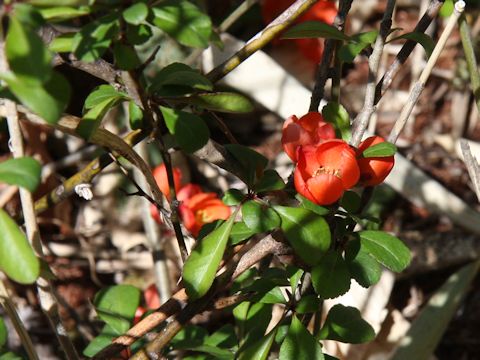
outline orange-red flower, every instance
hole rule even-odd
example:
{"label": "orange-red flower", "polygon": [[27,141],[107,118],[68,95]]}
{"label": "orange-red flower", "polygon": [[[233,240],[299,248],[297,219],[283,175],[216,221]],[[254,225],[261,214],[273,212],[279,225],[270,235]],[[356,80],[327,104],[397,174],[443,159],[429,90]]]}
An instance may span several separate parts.
{"label": "orange-red flower", "polygon": [[335,131],[333,127],[330,123],[325,122],[321,114],[317,112],[310,112],[298,119],[294,114],[284,122],[282,133],[282,143],[284,150],[291,159],[295,162],[297,161],[297,148],[303,146],[309,145],[316,146],[327,140],[335,139]]}
{"label": "orange-red flower", "polygon": [[[168,199],[170,198],[170,189],[165,164],[162,164],[154,168],[152,172],[155,179],[160,189],[164,196]],[[181,187],[182,175],[181,171],[178,167],[173,167],[173,173],[175,188],[175,192],[176,190],[177,194]]]}
{"label": "orange-red flower", "polygon": [[[338,10],[334,1],[321,0],[316,3],[304,14],[295,22],[300,23],[306,21],[319,21],[332,25]],[[323,39],[314,39],[295,39],[295,42],[301,52],[305,57],[313,62],[318,63],[322,57],[323,51]],[[294,0],[264,0],[262,7],[262,16],[266,24],[269,23],[292,4],[293,4]]]}
{"label": "orange-red flower", "polygon": [[229,207],[220,200],[215,193],[206,193],[202,191],[198,185],[188,184],[179,191],[178,197],[182,202],[179,208],[181,217],[185,228],[191,232],[195,236],[197,236],[202,226],[206,224],[220,219],[225,220],[229,218],[231,212]]}
{"label": "orange-red flower", "polygon": [[354,151],[347,143],[342,140],[329,140],[316,147],[310,146],[304,146],[299,148],[297,152],[298,158],[298,162],[294,174],[294,182],[296,190],[302,195],[314,203],[321,205],[328,205],[337,201],[342,195],[345,190],[354,186],[359,180],[360,173]]}
{"label": "orange-red flower", "polygon": [[374,186],[383,182],[394,166],[394,156],[382,157],[373,157],[365,158],[361,155],[363,151],[370,147],[385,141],[381,136],[371,136],[359,144],[358,151],[358,163],[360,170],[360,181],[363,186]]}

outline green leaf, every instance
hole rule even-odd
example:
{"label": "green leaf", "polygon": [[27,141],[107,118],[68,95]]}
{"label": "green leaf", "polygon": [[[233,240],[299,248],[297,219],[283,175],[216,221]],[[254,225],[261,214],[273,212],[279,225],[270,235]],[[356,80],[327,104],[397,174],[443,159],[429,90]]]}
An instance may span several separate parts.
{"label": "green leaf", "polygon": [[213,231],[200,241],[196,245],[192,252],[185,263],[183,271],[183,281],[188,295],[191,300],[195,300],[205,295],[210,288],[215,278],[216,272],[224,253],[236,214],[236,212],[230,216],[229,220],[224,223],[218,228]]}
{"label": "green leaf", "polygon": [[283,342],[280,348],[279,360],[305,360],[318,359],[322,360],[324,359],[321,346],[312,334],[310,334],[297,317],[293,314],[291,324],[286,337]]}
{"label": "green leaf", "polygon": [[273,304],[255,303],[252,304],[245,302],[239,305],[247,304],[246,308],[239,307],[237,306],[234,310],[235,320],[236,318],[238,332],[240,341],[239,344],[242,350],[255,343],[258,339],[263,337],[270,322],[272,317],[272,312]]}
{"label": "green leaf", "polygon": [[7,59],[11,70],[17,78],[21,79],[22,83],[28,83],[36,85],[44,83],[49,80],[52,74],[52,69],[50,64],[52,59],[50,52],[46,48],[43,42],[32,28],[23,24],[15,17],[11,17],[10,20],[8,33],[6,39],[5,50]]}
{"label": "green leaf", "polygon": [[94,302],[99,318],[106,322],[117,334],[122,334],[128,330],[133,319],[137,308],[139,306],[141,294],[140,290],[133,286],[129,285],[118,285],[105,288],[101,290],[95,295]]}
{"label": "green leaf", "polygon": [[416,42],[420,44],[424,49],[427,55],[427,57],[430,57],[432,53],[435,46],[435,43],[431,37],[424,33],[420,32],[410,32],[394,38],[387,41],[387,43],[402,39],[411,40]]}
{"label": "green leaf", "polygon": [[351,37],[351,41],[341,47],[338,53],[340,58],[343,62],[352,63],[355,57],[362,51],[374,42],[378,34],[378,31],[374,30],[373,31],[357,34]]}
{"label": "green leaf", "polygon": [[128,106],[129,114],[129,121],[131,129],[135,130],[136,129],[141,129],[143,125],[143,112],[141,108],[132,100],[133,101],[129,101],[129,108]]}
{"label": "green leaf", "polygon": [[253,105],[248,98],[237,93],[229,92],[216,92],[214,93],[202,93],[182,98],[186,103],[198,106],[202,108],[214,111],[230,113],[241,113],[250,112],[254,109]]}
{"label": "green leaf", "polygon": [[0,356],[0,360],[25,360],[22,357],[10,351],[8,351],[6,352],[1,354]]}
{"label": "green leaf", "polygon": [[3,317],[0,317],[0,349],[3,348],[7,341],[8,335],[8,331],[4,321]]}
{"label": "green leaf", "polygon": [[305,271],[301,269],[291,265],[290,265],[288,266],[287,267],[287,271],[289,279],[292,292],[294,294],[296,290],[301,278]]}
{"label": "green leaf", "polygon": [[362,152],[362,156],[365,158],[378,157],[387,157],[392,156],[396,153],[397,149],[395,145],[389,142],[385,141],[374,145],[369,147]]}
{"label": "green leaf", "polygon": [[306,21],[292,27],[283,34],[282,39],[288,39],[311,38],[320,38],[340,40],[348,41],[350,37],[346,35],[335,27],[319,21]]}
{"label": "green leaf", "polygon": [[258,193],[269,191],[281,190],[281,189],[285,188],[285,184],[283,180],[278,173],[278,172],[272,169],[265,170],[263,175],[254,186],[253,190]]}
{"label": "green leaf", "polygon": [[116,90],[113,86],[109,85],[101,85],[90,93],[86,99],[84,105],[84,109],[90,109],[102,103],[106,100],[113,99],[121,99],[129,97],[126,93],[120,92]]}
{"label": "green leaf", "polygon": [[405,246],[403,242],[396,237],[381,231],[362,231],[358,233],[360,237],[361,244],[370,255],[392,271],[399,272],[403,271],[409,264],[411,259],[411,255],[409,249]]}
{"label": "green leaf", "polygon": [[14,76],[10,73],[0,74],[7,83],[12,93],[26,106],[46,121],[50,123],[55,123],[61,117],[62,113],[69,101],[71,91],[70,86],[63,76],[56,72],[53,72],[49,80],[43,84],[34,84]]}
{"label": "green leaf", "polygon": [[323,107],[322,111],[322,115],[326,121],[331,123],[335,125],[336,133],[337,137],[341,138],[345,141],[349,141],[351,137],[350,116],[344,107],[340,104],[332,101]]}
{"label": "green leaf", "polygon": [[328,208],[318,205],[312,202],[306,198],[299,194],[295,196],[297,200],[299,200],[301,207],[302,207],[313,212],[317,214],[317,215],[324,216],[328,215],[331,212]]}
{"label": "green leaf", "polygon": [[0,241],[0,268],[8,277],[17,282],[23,284],[31,284],[38,278],[40,271],[40,264],[39,260],[35,255],[32,248],[28,242],[25,236],[20,230],[18,226],[3,209],[0,209]]}
{"label": "green leaf", "polygon": [[139,25],[146,20],[146,19],[148,15],[148,7],[145,3],[141,2],[137,2],[132,5],[126,9],[124,10],[122,14],[124,19],[127,23],[135,25]]}
{"label": "green leaf", "polygon": [[280,288],[281,287],[276,286],[267,292],[256,296],[251,300],[254,301],[267,304],[285,304],[288,302],[287,301]]}
{"label": "green leaf", "polygon": [[171,344],[174,349],[187,349],[193,347],[199,346],[203,344],[208,336],[207,330],[202,327],[195,325],[187,325],[172,339]]}
{"label": "green leaf", "polygon": [[17,185],[25,188],[31,192],[34,192],[40,182],[41,166],[38,161],[30,157],[20,157],[22,158],[10,159],[0,163],[0,182],[7,183],[13,185]]}
{"label": "green leaf", "polygon": [[29,4],[24,4],[16,2],[13,8],[14,8],[13,15],[22,25],[27,26],[32,30],[36,30],[40,27],[45,24],[45,20],[42,16],[40,12]]}
{"label": "green leaf", "polygon": [[316,293],[320,295],[323,299],[334,298],[344,294],[350,289],[350,274],[345,261],[339,251],[330,251],[321,258],[319,264],[312,268],[312,284]]}
{"label": "green leaf", "polygon": [[154,19],[153,24],[174,38],[182,45],[200,48],[207,48],[212,31],[212,24],[210,18],[194,5],[188,1],[182,0],[166,0],[153,8]]}
{"label": "green leaf", "polygon": [[243,350],[238,357],[238,360],[253,360],[251,359],[259,360],[263,360],[267,359],[267,358],[276,335],[277,328],[272,329],[267,335],[261,336],[259,340]]}
{"label": "green leaf", "polygon": [[242,214],[243,220],[248,227],[257,233],[266,232],[274,229],[280,226],[281,221],[279,215],[272,208],[267,205],[260,204],[258,201],[250,200],[243,204],[242,209]]}
{"label": "green leaf", "polygon": [[92,62],[98,59],[106,52],[117,33],[119,28],[117,14],[110,14],[90,23],[83,27],[81,31],[74,36],[73,45],[73,50],[77,58],[82,61]]}
{"label": "green leaf", "polygon": [[361,203],[361,199],[359,195],[356,192],[352,191],[346,191],[343,195],[340,201],[340,205],[349,213],[353,214],[358,213],[356,212],[360,210]]}
{"label": "green leaf", "polygon": [[303,261],[309,265],[314,265],[318,263],[323,255],[329,248],[331,240],[331,236],[329,227],[327,223],[324,219],[313,212],[306,209],[280,206],[273,207],[279,214],[281,218],[281,228],[290,244],[294,248],[295,252]]}
{"label": "green leaf", "polygon": [[150,39],[152,35],[152,31],[150,26],[145,24],[138,25],[140,26],[127,25],[126,33],[126,37],[129,44],[134,45],[138,45],[143,44]]}
{"label": "green leaf", "polygon": [[76,129],[76,132],[83,138],[88,141],[100,125],[102,120],[105,115],[107,111],[117,104],[120,98],[108,98],[97,104],[92,108],[83,116],[82,120]]}
{"label": "green leaf", "polygon": [[119,69],[124,70],[132,70],[140,66],[141,63],[136,51],[132,46],[122,44],[118,43],[115,43],[113,51],[116,65]]}
{"label": "green leaf", "polygon": [[183,63],[173,63],[160,70],[153,80],[150,86],[149,91],[157,94],[161,96],[175,96],[192,93],[196,90],[213,90],[213,84],[204,76],[194,69]]}
{"label": "green leaf", "polygon": [[59,53],[66,52],[71,52],[73,47],[73,40],[74,34],[66,34],[58,36],[52,40],[48,47],[50,51]]}
{"label": "green leaf", "polygon": [[99,335],[93,339],[83,351],[83,355],[88,357],[92,357],[109,345],[110,345],[113,339],[119,335],[114,329],[107,324],[105,324]]}
{"label": "green leaf", "polygon": [[334,340],[346,343],[357,344],[369,342],[375,338],[375,333],[372,327],[366,321],[362,319],[361,315],[358,309],[337,304],[330,309],[324,324],[318,335],[319,339],[327,339]]}
{"label": "green leaf", "polygon": [[381,269],[380,265],[363,247],[358,239],[356,239],[348,242],[345,252],[345,259],[351,275],[360,285],[367,288],[378,282],[381,276]]}
{"label": "green leaf", "polygon": [[189,153],[192,153],[201,148],[207,143],[210,135],[209,130],[203,119],[196,115],[182,111],[164,107],[161,106],[160,108],[169,131],[175,138],[180,147],[185,151]]}
{"label": "green leaf", "polygon": [[441,8],[440,7],[439,15],[442,17],[448,17],[453,13],[454,9],[454,5],[453,0],[445,0],[445,1]]}
{"label": "green leaf", "polygon": [[60,6],[56,7],[53,7],[41,9],[39,11],[45,20],[47,20],[50,22],[61,22],[67,20],[76,18],[90,14],[91,10],[89,7],[84,7],[76,8],[64,6]]}
{"label": "green leaf", "polygon": [[303,296],[297,304],[295,309],[297,314],[313,313],[319,311],[323,301],[316,295],[310,294],[312,295],[309,295]]}
{"label": "green leaf", "polygon": [[201,345],[192,347],[191,346],[185,349],[187,350],[204,353],[211,355],[214,359],[223,360],[233,360],[234,358],[234,353],[230,350],[226,349],[222,349],[218,347],[210,345],[204,344],[205,345]]}
{"label": "green leaf", "polygon": [[224,348],[230,348],[235,347],[238,343],[237,337],[236,335],[234,326],[231,324],[226,324],[209,336],[204,340],[204,345],[217,346]]}
{"label": "green leaf", "polygon": [[263,176],[264,170],[268,163],[268,159],[267,159],[262,155],[255,151],[245,146],[237,144],[227,144],[223,147],[233,156],[233,158],[239,162],[238,167],[241,167],[241,178],[250,188]]}
{"label": "green leaf", "polygon": [[226,205],[231,206],[240,204],[240,202],[244,200],[245,196],[241,190],[235,189],[228,189],[230,190],[226,191],[222,199],[222,200]]}
{"label": "green leaf", "polygon": [[35,6],[41,7],[62,6],[76,6],[74,7],[85,5],[90,5],[95,1],[93,0],[28,0],[29,3]]}
{"label": "green leaf", "polygon": [[255,231],[251,230],[243,221],[241,222],[237,222],[233,225],[229,240],[229,245],[235,245],[255,235]]}

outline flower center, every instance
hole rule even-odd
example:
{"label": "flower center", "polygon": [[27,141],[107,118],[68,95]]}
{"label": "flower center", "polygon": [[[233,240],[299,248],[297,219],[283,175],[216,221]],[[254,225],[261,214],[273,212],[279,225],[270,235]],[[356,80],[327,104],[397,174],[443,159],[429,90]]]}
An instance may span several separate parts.
{"label": "flower center", "polygon": [[199,223],[205,224],[206,223],[212,222],[213,220],[212,216],[205,210],[198,210],[195,215],[196,221]]}
{"label": "flower center", "polygon": [[341,176],[340,169],[333,169],[326,167],[322,165],[314,171],[313,176],[314,177],[316,177],[322,174],[326,174],[335,176],[339,178],[341,178]]}

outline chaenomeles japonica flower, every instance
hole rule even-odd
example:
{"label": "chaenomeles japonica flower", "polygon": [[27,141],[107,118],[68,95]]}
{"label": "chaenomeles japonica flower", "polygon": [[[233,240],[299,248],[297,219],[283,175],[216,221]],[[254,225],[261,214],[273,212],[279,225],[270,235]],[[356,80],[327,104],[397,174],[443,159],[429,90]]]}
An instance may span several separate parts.
{"label": "chaenomeles japonica flower", "polygon": [[[190,183],[185,185],[181,185],[182,174],[179,168],[174,167],[173,170],[175,187],[177,195],[177,199],[180,203],[179,208],[180,217],[185,227],[192,235],[197,236],[202,226],[208,223],[218,220],[227,220],[231,213],[230,208],[221,201],[215,193],[211,192],[204,192],[199,185]],[[156,167],[153,171],[154,176],[159,187],[163,194],[169,199],[169,187],[165,165],[162,164]],[[151,215],[158,223],[162,223],[160,215],[156,206],[152,204],[150,209]]]}
{"label": "chaenomeles japonica flower", "polygon": [[282,131],[282,145],[284,150],[291,159],[295,162],[297,161],[297,150],[299,147],[308,145],[312,146],[316,146],[328,140],[335,139],[335,131],[332,124],[326,122],[320,113],[316,112],[310,112],[299,118],[294,115],[290,116],[284,123]]}
{"label": "chaenomeles japonica flower", "polygon": [[381,184],[391,171],[394,165],[394,156],[380,157],[372,157],[366,158],[361,155],[368,148],[385,141],[381,136],[371,136],[360,143],[357,153],[357,159],[360,170],[360,184],[364,186],[373,186]]}

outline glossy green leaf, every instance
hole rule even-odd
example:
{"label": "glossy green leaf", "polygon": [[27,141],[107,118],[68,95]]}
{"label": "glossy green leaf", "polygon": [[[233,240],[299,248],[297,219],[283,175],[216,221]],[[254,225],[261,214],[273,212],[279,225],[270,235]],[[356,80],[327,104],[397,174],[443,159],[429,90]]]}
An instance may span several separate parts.
{"label": "glossy green leaf", "polygon": [[113,86],[109,85],[101,85],[90,93],[86,99],[84,105],[84,109],[90,109],[98,105],[106,100],[127,98],[128,96],[126,93],[120,92],[116,90]]}
{"label": "glossy green leaf", "polygon": [[445,0],[444,3],[440,9],[439,14],[442,17],[448,17],[453,13],[454,9],[454,1],[452,0]]}
{"label": "glossy green leaf", "polygon": [[225,193],[222,199],[222,200],[226,205],[230,206],[237,205],[244,199],[246,195],[240,190],[236,189],[230,189],[225,192]]}
{"label": "glossy green leaf", "polygon": [[97,104],[92,108],[83,116],[82,120],[76,129],[76,132],[83,138],[88,141],[100,125],[107,111],[117,104],[120,98],[108,98]]}
{"label": "glossy green leaf", "polygon": [[69,101],[71,91],[70,86],[66,79],[57,72],[53,72],[49,80],[43,84],[34,84],[14,76],[10,73],[1,74],[8,85],[12,93],[26,106],[46,121],[50,123],[54,123],[58,121]]}
{"label": "glossy green leaf", "polygon": [[237,168],[241,168],[241,178],[249,187],[253,187],[256,182],[263,176],[264,170],[268,163],[268,159],[259,153],[245,146],[237,144],[228,144],[224,146],[228,152],[238,163]]}
{"label": "glossy green leaf", "polygon": [[141,129],[143,125],[143,112],[141,108],[132,100],[133,101],[129,101],[129,105],[128,109],[129,113],[129,121],[131,129]]}
{"label": "glossy green leaf", "polygon": [[340,201],[340,203],[341,207],[345,209],[348,213],[353,214],[358,213],[356,212],[360,210],[361,203],[361,199],[359,195],[355,192],[353,191],[346,191],[343,195]]}
{"label": "glossy green leaf", "polygon": [[135,25],[139,25],[144,21],[145,21],[148,15],[148,11],[149,11],[148,7],[145,3],[141,2],[135,2],[135,3],[123,11],[122,15],[124,19],[127,23]]}
{"label": "glossy green leaf", "polygon": [[323,38],[328,39],[343,40],[347,41],[351,38],[346,35],[335,27],[322,22],[316,21],[306,21],[294,26],[289,29],[282,35],[281,39],[288,39],[311,38]]}
{"label": "glossy green leaf", "polygon": [[385,141],[374,145],[369,147],[362,152],[362,156],[365,158],[378,157],[387,157],[392,156],[396,153],[397,149],[395,145],[389,142]]}
{"label": "glossy green leaf", "polygon": [[207,48],[212,31],[212,24],[210,18],[205,14],[196,6],[189,1],[181,0],[168,0],[162,2],[153,9],[154,18],[153,24],[174,38],[182,45],[200,48]]}
{"label": "glossy green leaf", "polygon": [[35,255],[32,248],[26,238],[17,225],[3,209],[0,209],[0,268],[8,277],[17,282],[23,284],[31,284],[38,278],[40,271],[40,261]]}
{"label": "glossy green leaf", "polygon": [[13,7],[13,15],[22,25],[27,26],[32,30],[36,30],[45,24],[45,20],[39,10],[33,7],[29,4],[22,3],[18,2],[14,2]]}
{"label": "glossy green leaf", "polygon": [[411,40],[416,42],[420,44],[424,49],[428,58],[431,55],[435,46],[435,43],[431,37],[426,34],[422,32],[410,32],[394,38],[390,39],[386,42],[391,42],[402,39]]}
{"label": "glossy green leaf", "polygon": [[21,157],[23,158],[10,159],[0,163],[0,183],[2,182],[23,187],[32,192],[36,189],[40,182],[41,166],[38,161],[30,157]]}
{"label": "glossy green leaf", "polygon": [[240,94],[231,92],[217,92],[213,93],[202,93],[183,98],[186,103],[198,106],[209,110],[230,113],[241,113],[250,112],[254,109],[253,105],[248,98]]}
{"label": "glossy green leaf", "polygon": [[185,263],[183,270],[183,281],[188,295],[191,300],[198,299],[207,293],[214,281],[216,272],[224,253],[226,247],[236,214],[236,211],[228,220],[197,243],[195,247]]}
{"label": "glossy green leaf", "polygon": [[111,327],[107,324],[105,324],[99,335],[98,335],[92,340],[90,342],[87,347],[83,351],[83,355],[88,357],[92,357],[109,345],[110,345],[114,337],[115,338],[121,334],[117,332]]}
{"label": "glossy green leaf", "polygon": [[208,333],[206,329],[200,326],[196,325],[188,325],[181,329],[178,333],[172,340],[171,344],[174,349],[187,349],[193,347],[199,346],[203,344],[208,336]]}
{"label": "glossy green leaf", "polygon": [[291,293],[295,293],[295,292],[300,281],[305,271],[301,269],[291,265],[289,265],[286,270],[289,278],[291,289]]}
{"label": "glossy green leaf", "polygon": [[348,242],[345,252],[345,259],[351,275],[361,286],[368,288],[378,282],[381,276],[381,267],[377,260],[374,259],[361,245],[360,240],[356,239]]}
{"label": "glossy green leaf", "polygon": [[330,251],[321,258],[319,264],[312,268],[312,284],[316,293],[320,295],[324,299],[334,298],[344,294],[350,289],[350,274],[347,265],[340,252],[336,251]]}
{"label": "glossy green leaf", "polygon": [[8,335],[8,331],[4,321],[3,317],[0,317],[0,349],[3,348],[7,341]]}
{"label": "glossy green leaf", "polygon": [[137,26],[131,25],[127,25],[126,33],[126,37],[129,44],[134,45],[138,45],[143,44],[148,41],[151,37],[152,35],[152,31],[150,26],[145,24],[142,24]]}
{"label": "glossy green leaf", "polygon": [[321,339],[327,339],[334,340],[346,343],[357,344],[369,342],[375,338],[375,333],[372,327],[366,321],[362,319],[361,315],[358,309],[337,304],[330,309],[324,324],[318,336]]}
{"label": "glossy green leaf", "polygon": [[279,214],[281,218],[281,228],[290,244],[294,248],[295,252],[303,261],[309,265],[314,265],[318,263],[323,255],[329,248],[331,240],[331,236],[329,227],[327,223],[324,219],[313,212],[306,209],[280,206],[273,207]]}
{"label": "glossy green leaf", "polygon": [[213,84],[204,76],[194,69],[183,63],[172,63],[160,70],[153,80],[149,88],[149,91],[162,96],[174,96],[191,93],[197,90],[209,90],[213,89]]}
{"label": "glossy green leaf", "polygon": [[160,107],[163,116],[166,124],[169,131],[175,138],[180,147],[185,151],[191,153],[203,147],[208,141],[210,134],[209,130],[203,119],[194,114],[182,111],[164,107]]}
{"label": "glossy green leaf", "polygon": [[26,25],[21,23],[16,17],[11,17],[10,20],[8,33],[6,38],[5,49],[7,59],[10,69],[22,82],[37,85],[47,82],[50,78],[52,74],[51,62],[52,56],[45,46],[43,42],[33,29]]}
{"label": "glossy green leaf", "polygon": [[6,352],[1,354],[0,356],[0,360],[25,360],[22,357],[10,351],[8,351]]}
{"label": "glossy green leaf", "polygon": [[310,295],[306,295],[301,298],[296,305],[295,311],[299,314],[312,313],[319,311],[321,306],[323,302],[317,295],[312,294]]}
{"label": "glossy green leaf", "polygon": [[281,287],[276,286],[267,292],[258,295],[252,298],[252,301],[254,301],[267,304],[285,304],[288,302],[287,301],[280,288]]}
{"label": "glossy green leaf", "polygon": [[115,64],[119,69],[124,70],[132,70],[140,66],[141,64],[140,60],[135,49],[131,46],[118,43],[115,43],[113,50],[115,60]]}
{"label": "glossy green leaf", "polygon": [[73,47],[73,38],[74,34],[64,34],[66,35],[62,35],[58,36],[52,40],[48,46],[49,50],[53,52],[62,53],[67,52],[71,52]]}
{"label": "glossy green leaf", "polygon": [[274,229],[280,226],[281,221],[279,215],[272,208],[265,204],[260,204],[258,201],[250,200],[243,204],[242,209],[242,214],[243,220],[248,227],[257,233],[266,232]]}
{"label": "glossy green leaf", "polygon": [[379,262],[391,270],[397,272],[403,271],[409,264],[411,259],[410,250],[405,246],[403,242],[396,237],[382,231],[362,231],[358,233],[360,237],[361,244],[369,254]]}
{"label": "glossy green leaf", "polygon": [[340,104],[336,102],[332,101],[325,105],[322,109],[322,115],[327,122],[334,124],[336,132],[338,138],[342,138],[343,140],[348,142],[350,140],[351,136],[350,116],[344,107]]}
{"label": "glossy green leaf", "polygon": [[278,173],[278,172],[272,169],[265,170],[263,175],[255,185],[253,190],[258,193],[269,191],[281,190],[281,189],[285,188],[285,183]]}
{"label": "glossy green leaf", "polygon": [[204,342],[205,345],[218,346],[224,348],[230,348],[235,347],[238,343],[237,337],[236,335],[234,326],[231,324],[226,324],[205,339]]}
{"label": "glossy green leaf", "polygon": [[95,1],[93,0],[28,0],[29,3],[33,5],[41,7],[60,6],[75,6],[90,5]]}
{"label": "glossy green leaf", "polygon": [[375,30],[369,32],[357,34],[351,37],[351,41],[341,47],[338,53],[340,59],[344,62],[351,63],[359,53],[372,44],[375,40],[379,32]]}
{"label": "glossy green leaf", "polygon": [[255,231],[251,230],[243,221],[241,222],[237,222],[233,225],[231,233],[230,232],[229,243],[231,245],[235,245],[240,243],[245,240],[246,240],[254,235],[255,235]]}
{"label": "glossy green leaf", "polygon": [[311,211],[317,214],[317,215],[324,216],[328,215],[331,212],[328,208],[318,205],[312,202],[306,198],[299,194],[295,196],[297,200],[299,200],[301,207]]}
{"label": "glossy green leaf", "polygon": [[247,311],[243,310],[242,314],[237,313],[236,319],[240,342],[239,343],[242,351],[246,348],[257,342],[259,338],[263,337],[270,322],[272,317],[272,311],[273,305],[262,303],[253,303],[247,307]]}
{"label": "glossy green leaf", "polygon": [[38,10],[46,21],[47,20],[50,22],[59,22],[71,19],[78,18],[90,14],[91,10],[89,7],[83,7],[77,8],[65,6],[59,6],[55,7],[51,7]]}
{"label": "glossy green leaf", "polygon": [[283,342],[280,348],[279,359],[282,360],[305,360],[318,359],[323,360],[324,358],[320,344],[312,334],[311,335],[298,318],[294,315],[292,315],[292,321],[286,337]]}
{"label": "glossy green leaf", "polygon": [[106,51],[109,47],[113,39],[116,35],[119,29],[117,14],[110,14],[90,23],[83,27],[81,31],[74,36],[73,49],[76,57],[80,60],[88,62],[92,62],[100,58]]}
{"label": "glossy green leaf", "polygon": [[122,334],[128,330],[133,319],[137,308],[139,306],[141,293],[140,290],[133,286],[129,285],[117,285],[104,288],[95,295],[94,302],[99,318],[106,322],[117,334]]}
{"label": "glossy green leaf", "polygon": [[251,359],[260,360],[265,360],[268,356],[274,340],[276,334],[277,328],[275,328],[266,335],[259,337],[259,340],[243,350],[239,355],[237,360],[253,360]]}

